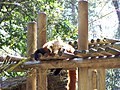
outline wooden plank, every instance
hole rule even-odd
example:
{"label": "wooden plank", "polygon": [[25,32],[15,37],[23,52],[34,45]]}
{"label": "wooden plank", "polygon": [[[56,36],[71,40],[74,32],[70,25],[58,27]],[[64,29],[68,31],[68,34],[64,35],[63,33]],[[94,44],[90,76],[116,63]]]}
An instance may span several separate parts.
{"label": "wooden plank", "polygon": [[119,62],[120,59],[119,58],[113,59],[115,58],[109,58],[111,59],[108,58],[104,60],[100,59],[100,60],[95,59],[97,60],[93,59],[95,60],[90,60],[76,63],[80,66],[77,67],[83,67],[96,68],[94,69],[101,68],[107,68],[105,69],[114,68],[120,68],[120,60]]}
{"label": "wooden plank", "polygon": [[47,82],[47,70],[41,69],[39,67],[38,72],[37,76],[38,74],[38,76],[37,80],[38,78],[38,90],[48,90],[47,85],[48,85]]}
{"label": "wooden plank", "polygon": [[72,68],[78,68],[76,67],[84,68],[89,67],[87,68],[96,69],[103,68],[107,69],[116,68],[120,68],[120,58],[119,57],[117,58],[113,58],[99,59],[101,60],[97,59],[99,60],[94,59],[90,60],[81,60],[81,59],[66,61],[68,60],[57,60],[59,61],[55,60],[57,61],[53,60],[54,61],[40,62],[36,63],[35,61],[30,63],[28,62],[24,63],[22,66],[23,70],[25,68],[37,68],[38,67],[44,69],[60,68],[69,68],[67,69]]}

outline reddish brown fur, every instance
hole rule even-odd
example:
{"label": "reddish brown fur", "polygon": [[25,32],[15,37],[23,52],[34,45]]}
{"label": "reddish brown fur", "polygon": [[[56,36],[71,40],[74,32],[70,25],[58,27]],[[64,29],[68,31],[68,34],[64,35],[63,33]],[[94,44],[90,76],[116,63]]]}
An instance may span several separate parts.
{"label": "reddish brown fur", "polygon": [[76,90],[76,70],[69,70],[68,75],[69,79],[68,86],[69,89],[67,90]]}

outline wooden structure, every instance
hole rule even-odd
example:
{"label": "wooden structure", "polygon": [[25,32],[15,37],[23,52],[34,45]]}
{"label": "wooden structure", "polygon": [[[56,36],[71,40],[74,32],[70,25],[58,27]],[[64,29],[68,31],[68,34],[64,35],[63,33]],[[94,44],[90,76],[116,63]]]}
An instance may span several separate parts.
{"label": "wooden structure", "polygon": [[[69,70],[77,70],[78,68],[78,90],[105,90],[105,69],[116,68],[120,68],[120,47],[118,47],[115,43],[120,41],[106,39],[100,40],[101,39],[94,40],[90,40],[92,41],[88,43],[88,5],[87,1],[79,1],[79,6],[78,19],[79,25],[78,30],[79,37],[78,42],[75,42],[75,44],[78,43],[78,45],[73,45],[73,47],[78,47],[74,54],[75,55],[67,54],[62,54],[65,55],[68,59],[69,57],[73,57],[75,58],[69,61],[64,59],[62,60],[53,59],[50,58],[50,60],[48,59],[45,61],[34,61],[32,60],[34,59],[30,58],[31,61],[24,62],[14,69],[14,71],[19,69],[20,70],[25,70],[31,68],[33,68],[32,72],[28,73],[32,76],[27,77],[27,86],[26,90],[48,90],[47,87],[47,70],[55,68],[61,68]],[[39,13],[38,16],[38,28],[35,22],[29,23],[28,26],[28,57],[30,57],[38,47],[39,49],[46,41],[46,14],[44,13]],[[15,58],[11,57],[11,61],[14,60],[15,60]],[[18,61],[19,61],[23,59],[17,58],[16,59]],[[0,60],[4,60],[5,59],[1,57]],[[59,57],[62,58],[62,55]],[[43,59],[43,58],[44,57],[40,58]],[[38,32],[37,34],[35,33]]]}

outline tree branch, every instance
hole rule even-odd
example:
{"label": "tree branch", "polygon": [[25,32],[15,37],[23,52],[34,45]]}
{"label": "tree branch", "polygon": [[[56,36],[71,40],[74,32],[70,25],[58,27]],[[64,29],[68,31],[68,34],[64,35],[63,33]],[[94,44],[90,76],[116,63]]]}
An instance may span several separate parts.
{"label": "tree branch", "polygon": [[120,10],[119,6],[118,2],[119,4],[118,0],[112,0],[114,6],[118,17],[119,24],[120,26]]}

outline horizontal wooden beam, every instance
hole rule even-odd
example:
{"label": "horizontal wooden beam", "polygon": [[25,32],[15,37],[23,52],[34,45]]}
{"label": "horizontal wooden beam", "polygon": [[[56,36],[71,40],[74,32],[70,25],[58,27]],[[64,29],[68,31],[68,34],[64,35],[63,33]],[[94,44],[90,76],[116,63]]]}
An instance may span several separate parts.
{"label": "horizontal wooden beam", "polygon": [[84,60],[83,61],[80,57],[79,59],[77,58],[73,60],[60,60],[42,61],[43,62],[37,61],[38,62],[34,61],[30,61],[23,64],[22,67],[23,69],[30,68],[39,68],[44,69],[59,68],[66,68],[68,69],[80,67],[81,68],[86,68],[84,67],[89,68],[97,69],[100,68],[108,69],[115,68],[120,68],[120,59],[119,57],[117,58],[113,58],[99,59]]}
{"label": "horizontal wooden beam", "polygon": [[[95,59],[89,59],[91,60],[87,59],[85,60],[84,58],[84,60],[80,58],[76,58],[72,60],[53,60],[41,61],[43,62],[39,61],[28,61],[15,68],[14,71],[23,71],[28,69],[29,68],[38,68],[45,69],[58,68],[71,69],[75,69],[79,67],[82,68],[88,68],[97,69],[102,68],[107,69],[116,68],[120,68],[120,57],[113,58],[111,57],[112,58],[107,58],[103,59],[105,58]],[[15,58],[11,58],[14,59],[11,61],[18,61],[23,60],[19,58],[15,60]],[[14,66],[16,64],[13,64],[9,66],[9,68]]]}

